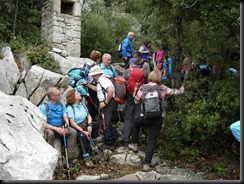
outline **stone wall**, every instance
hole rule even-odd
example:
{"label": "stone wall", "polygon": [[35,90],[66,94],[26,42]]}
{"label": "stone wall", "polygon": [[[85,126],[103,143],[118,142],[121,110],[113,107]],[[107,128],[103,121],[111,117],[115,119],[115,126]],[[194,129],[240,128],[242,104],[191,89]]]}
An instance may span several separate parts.
{"label": "stone wall", "polygon": [[52,43],[53,48],[57,48],[61,50],[61,55],[64,56],[80,57],[80,45],[81,23],[81,6],[84,0],[48,0],[43,8],[42,13],[42,25],[41,27],[42,37]]}

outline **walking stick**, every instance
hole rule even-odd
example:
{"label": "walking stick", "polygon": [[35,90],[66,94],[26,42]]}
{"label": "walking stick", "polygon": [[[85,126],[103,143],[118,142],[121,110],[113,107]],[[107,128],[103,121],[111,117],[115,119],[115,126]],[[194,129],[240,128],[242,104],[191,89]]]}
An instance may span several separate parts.
{"label": "walking stick", "polygon": [[[67,147],[66,136],[67,135],[63,135],[64,143],[65,152],[66,160],[67,167],[68,173],[68,177],[70,181],[70,171],[68,159]],[[63,129],[64,131],[64,127],[63,125]]]}
{"label": "walking stick", "polygon": [[92,142],[90,136],[88,139],[90,143],[92,149],[93,155],[97,166],[97,160],[95,152],[96,147],[95,146],[94,142]]}
{"label": "walking stick", "polygon": [[105,143],[107,147],[107,159],[105,160],[109,161],[109,155],[108,151],[109,147],[106,137],[106,132],[107,130],[104,116],[104,113],[101,113],[103,126],[104,128],[104,133]]}

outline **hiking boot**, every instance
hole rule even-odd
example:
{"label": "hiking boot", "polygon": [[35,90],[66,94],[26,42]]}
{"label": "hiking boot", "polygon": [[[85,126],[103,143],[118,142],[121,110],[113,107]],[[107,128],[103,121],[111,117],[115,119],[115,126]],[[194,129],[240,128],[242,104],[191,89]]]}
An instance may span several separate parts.
{"label": "hiking boot", "polygon": [[145,172],[151,171],[152,169],[149,164],[144,164],[142,168],[142,171]]}
{"label": "hiking boot", "polygon": [[133,144],[129,144],[128,147],[130,149],[134,151],[134,152],[138,152],[138,144],[136,143],[131,143]]}
{"label": "hiking boot", "polygon": [[87,158],[84,158],[84,164],[89,168],[94,168],[95,166],[92,161],[91,161],[89,157],[85,157]]}

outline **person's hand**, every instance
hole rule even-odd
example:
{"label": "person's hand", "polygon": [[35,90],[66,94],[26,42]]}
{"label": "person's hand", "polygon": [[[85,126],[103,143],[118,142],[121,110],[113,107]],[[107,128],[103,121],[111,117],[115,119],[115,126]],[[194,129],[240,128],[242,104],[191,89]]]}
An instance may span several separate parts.
{"label": "person's hand", "polygon": [[124,57],[124,60],[127,61],[128,59],[128,57]]}
{"label": "person's hand", "polygon": [[101,102],[99,105],[99,108],[102,109],[106,106],[105,102]]}
{"label": "person's hand", "polygon": [[180,87],[181,94],[182,93],[184,93],[185,89],[183,85]]}
{"label": "person's hand", "polygon": [[87,129],[89,134],[91,134],[92,130],[92,126],[88,126],[88,128]]}
{"label": "person's hand", "polygon": [[86,136],[88,138],[92,135],[87,131],[83,131],[83,132]]}
{"label": "person's hand", "polygon": [[57,127],[56,131],[61,135],[66,135],[67,130],[63,129],[65,128]]}
{"label": "person's hand", "polygon": [[89,84],[87,82],[83,82],[81,83],[83,86],[87,86]]}

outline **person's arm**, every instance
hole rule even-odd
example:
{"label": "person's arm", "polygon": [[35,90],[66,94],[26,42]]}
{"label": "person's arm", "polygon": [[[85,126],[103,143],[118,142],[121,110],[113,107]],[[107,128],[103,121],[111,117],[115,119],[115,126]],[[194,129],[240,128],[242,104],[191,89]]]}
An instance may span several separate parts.
{"label": "person's arm", "polygon": [[149,50],[144,50],[144,46],[141,46],[139,50],[140,53],[149,53]]}
{"label": "person's arm", "polygon": [[143,91],[142,86],[141,86],[138,91],[135,97],[134,96],[134,100],[135,104],[139,104],[141,102],[141,98],[143,94]]}
{"label": "person's arm", "polygon": [[92,118],[90,114],[89,113],[87,118],[88,120],[88,125],[87,129],[89,134],[93,133],[92,132]]}
{"label": "person's arm", "polygon": [[122,43],[121,47],[122,53],[122,57],[123,59],[127,59],[127,48],[128,48],[130,44],[130,40],[129,39],[125,39]]}
{"label": "person's arm", "polygon": [[183,94],[185,90],[183,85],[179,88],[181,89],[176,89],[170,88],[166,86],[163,85],[160,87],[164,89],[162,90],[164,90],[166,95],[174,95]]}
{"label": "person's arm", "polygon": [[[52,130],[62,135],[65,135],[65,131],[63,131],[63,129],[59,127],[54,126],[48,123],[47,120],[46,118],[46,120],[44,126],[44,128]],[[47,112],[46,108],[44,104],[43,103],[40,109],[42,112],[46,117],[47,118]]]}
{"label": "person's arm", "polygon": [[46,122],[44,125],[44,126],[46,129],[50,129],[62,135],[65,135],[67,133],[63,130],[64,129],[60,127],[56,127],[51,125]]}
{"label": "person's arm", "polygon": [[86,87],[88,87],[94,91],[97,92],[97,86],[90,83],[85,84],[88,86]]}
{"label": "person's arm", "polygon": [[105,89],[107,92],[107,96],[105,100],[99,104],[100,109],[104,108],[110,101],[113,97],[113,94],[115,90],[114,87],[110,86]]}

